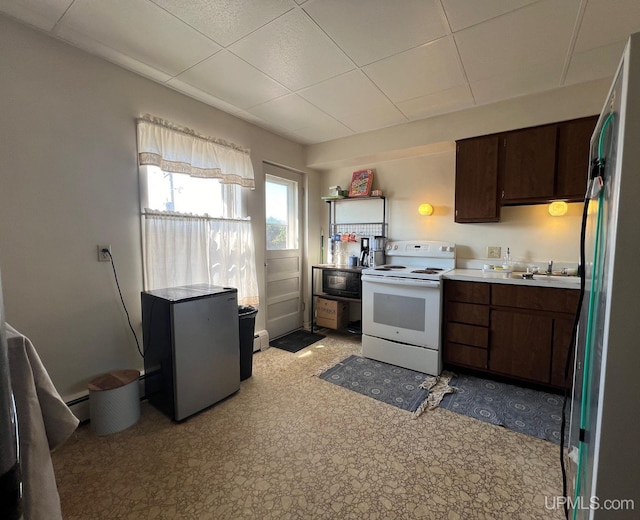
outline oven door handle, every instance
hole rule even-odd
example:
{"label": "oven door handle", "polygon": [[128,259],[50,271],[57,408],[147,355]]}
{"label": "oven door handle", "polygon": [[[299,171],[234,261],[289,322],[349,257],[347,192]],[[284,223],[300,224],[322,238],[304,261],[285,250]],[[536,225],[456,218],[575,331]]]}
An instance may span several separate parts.
{"label": "oven door handle", "polygon": [[384,285],[405,285],[415,287],[424,287],[437,288],[441,286],[439,281],[410,278],[404,278],[389,276],[362,275],[361,278],[362,282],[373,283]]}

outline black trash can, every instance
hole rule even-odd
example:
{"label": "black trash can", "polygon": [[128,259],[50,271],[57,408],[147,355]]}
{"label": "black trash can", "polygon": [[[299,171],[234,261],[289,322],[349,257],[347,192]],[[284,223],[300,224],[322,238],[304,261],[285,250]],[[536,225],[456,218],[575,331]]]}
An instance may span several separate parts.
{"label": "black trash can", "polygon": [[238,306],[239,318],[239,335],[240,357],[240,381],[247,380],[252,374],[252,362],[255,322],[255,318],[258,311],[254,306]]}

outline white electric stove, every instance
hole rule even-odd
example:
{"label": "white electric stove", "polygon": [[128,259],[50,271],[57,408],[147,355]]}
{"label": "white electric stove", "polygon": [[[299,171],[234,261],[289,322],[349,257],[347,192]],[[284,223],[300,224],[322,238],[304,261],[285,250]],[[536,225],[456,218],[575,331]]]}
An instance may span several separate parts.
{"label": "white electric stove", "polygon": [[448,242],[420,241],[388,241],[386,251],[387,264],[362,270],[362,340],[363,356],[432,375],[439,375],[442,369],[441,348],[441,315],[442,299],[441,278],[447,272],[455,268],[455,244]]}

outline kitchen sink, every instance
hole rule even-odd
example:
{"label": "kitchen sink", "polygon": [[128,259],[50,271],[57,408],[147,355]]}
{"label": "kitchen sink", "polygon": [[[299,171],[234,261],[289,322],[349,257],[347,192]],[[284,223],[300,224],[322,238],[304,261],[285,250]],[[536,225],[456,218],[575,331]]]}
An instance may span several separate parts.
{"label": "kitchen sink", "polygon": [[[580,277],[576,276],[572,276],[559,274],[554,274],[550,275],[537,273],[539,274],[534,274],[532,279],[538,282],[559,283],[565,283],[568,285],[578,285],[580,282]],[[525,273],[519,272],[511,272],[511,278],[526,281],[526,279],[521,276]]]}

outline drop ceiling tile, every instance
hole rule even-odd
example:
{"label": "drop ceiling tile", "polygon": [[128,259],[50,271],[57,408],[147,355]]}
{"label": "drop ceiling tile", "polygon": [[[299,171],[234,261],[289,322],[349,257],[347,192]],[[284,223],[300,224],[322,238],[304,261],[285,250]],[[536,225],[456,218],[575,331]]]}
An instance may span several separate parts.
{"label": "drop ceiling tile", "polygon": [[365,111],[346,115],[337,119],[355,132],[362,132],[408,122],[407,118],[394,106],[389,104],[378,106],[373,106]]}
{"label": "drop ceiling tile", "polygon": [[74,0],[0,0],[0,11],[20,20],[43,30],[50,31],[55,25]]}
{"label": "drop ceiling tile", "polygon": [[373,106],[387,105],[392,106],[387,97],[360,71],[354,70],[297,92],[302,97],[332,116],[337,118],[349,114],[363,112]]}
{"label": "drop ceiling tile", "polygon": [[556,88],[560,87],[560,80],[563,68],[563,59],[558,59],[553,62],[531,66],[527,72],[521,72],[479,80],[471,83],[472,92],[477,105],[490,103]]}
{"label": "drop ceiling tile", "polygon": [[366,66],[362,69],[369,78],[394,102],[411,99],[456,86],[464,83],[464,77],[460,68],[452,38],[449,36]]}
{"label": "drop ceiling tile", "polygon": [[397,103],[397,107],[411,120],[421,119],[427,117],[435,115],[464,109],[474,105],[474,100],[468,85],[462,85],[453,88]]}
{"label": "drop ceiling tile", "polygon": [[630,34],[640,31],[640,2],[636,0],[588,0],[576,42],[575,51],[580,52],[603,46],[627,39]]}
{"label": "drop ceiling tile", "polygon": [[[111,0],[107,2],[100,0],[78,0],[72,5],[56,28],[55,33],[63,39],[70,33],[80,33],[102,45],[172,76],[176,75],[221,49],[219,46],[159,7],[146,0]],[[151,26],[155,30],[147,30]]]}
{"label": "drop ceiling tile", "polygon": [[526,74],[531,67],[550,59],[564,59],[569,49],[580,0],[544,0],[526,6],[518,10],[461,31],[454,35],[463,65],[470,83],[493,77],[521,73]]}
{"label": "drop ceiling tile", "polygon": [[152,0],[157,4],[213,40],[222,46],[226,46],[236,41],[269,22],[296,6],[289,0],[261,0],[257,2],[253,0]]}
{"label": "drop ceiling tile", "polygon": [[317,124],[331,122],[335,120],[296,94],[291,94],[253,107],[247,110],[249,112],[260,118],[273,123],[279,127],[284,129],[293,130]]}
{"label": "drop ceiling tile", "polygon": [[566,85],[584,82],[607,77],[611,77],[615,74],[623,53],[627,41],[621,41],[616,43],[582,52],[573,53],[565,81]]}
{"label": "drop ceiling tile", "polygon": [[290,89],[297,90],[345,72],[354,68],[353,64],[335,44],[300,10],[296,9],[287,13],[232,45],[228,49]]}
{"label": "drop ceiling tile", "polygon": [[288,90],[267,76],[228,51],[223,50],[198,64],[181,74],[177,78],[215,97],[223,100],[242,109],[244,109],[287,94]]}
{"label": "drop ceiling tile", "polygon": [[439,0],[403,0],[399,2],[390,2],[386,0],[311,0],[303,8],[322,28],[357,64],[361,66],[409,49],[444,36],[449,33]]}
{"label": "drop ceiling tile", "polygon": [[295,134],[298,140],[308,144],[313,143],[317,143],[345,137],[354,134],[351,130],[337,121],[334,120],[316,124],[295,130]]}
{"label": "drop ceiling tile", "polygon": [[538,0],[442,0],[442,3],[451,28],[455,32],[507,13],[534,2]]}

